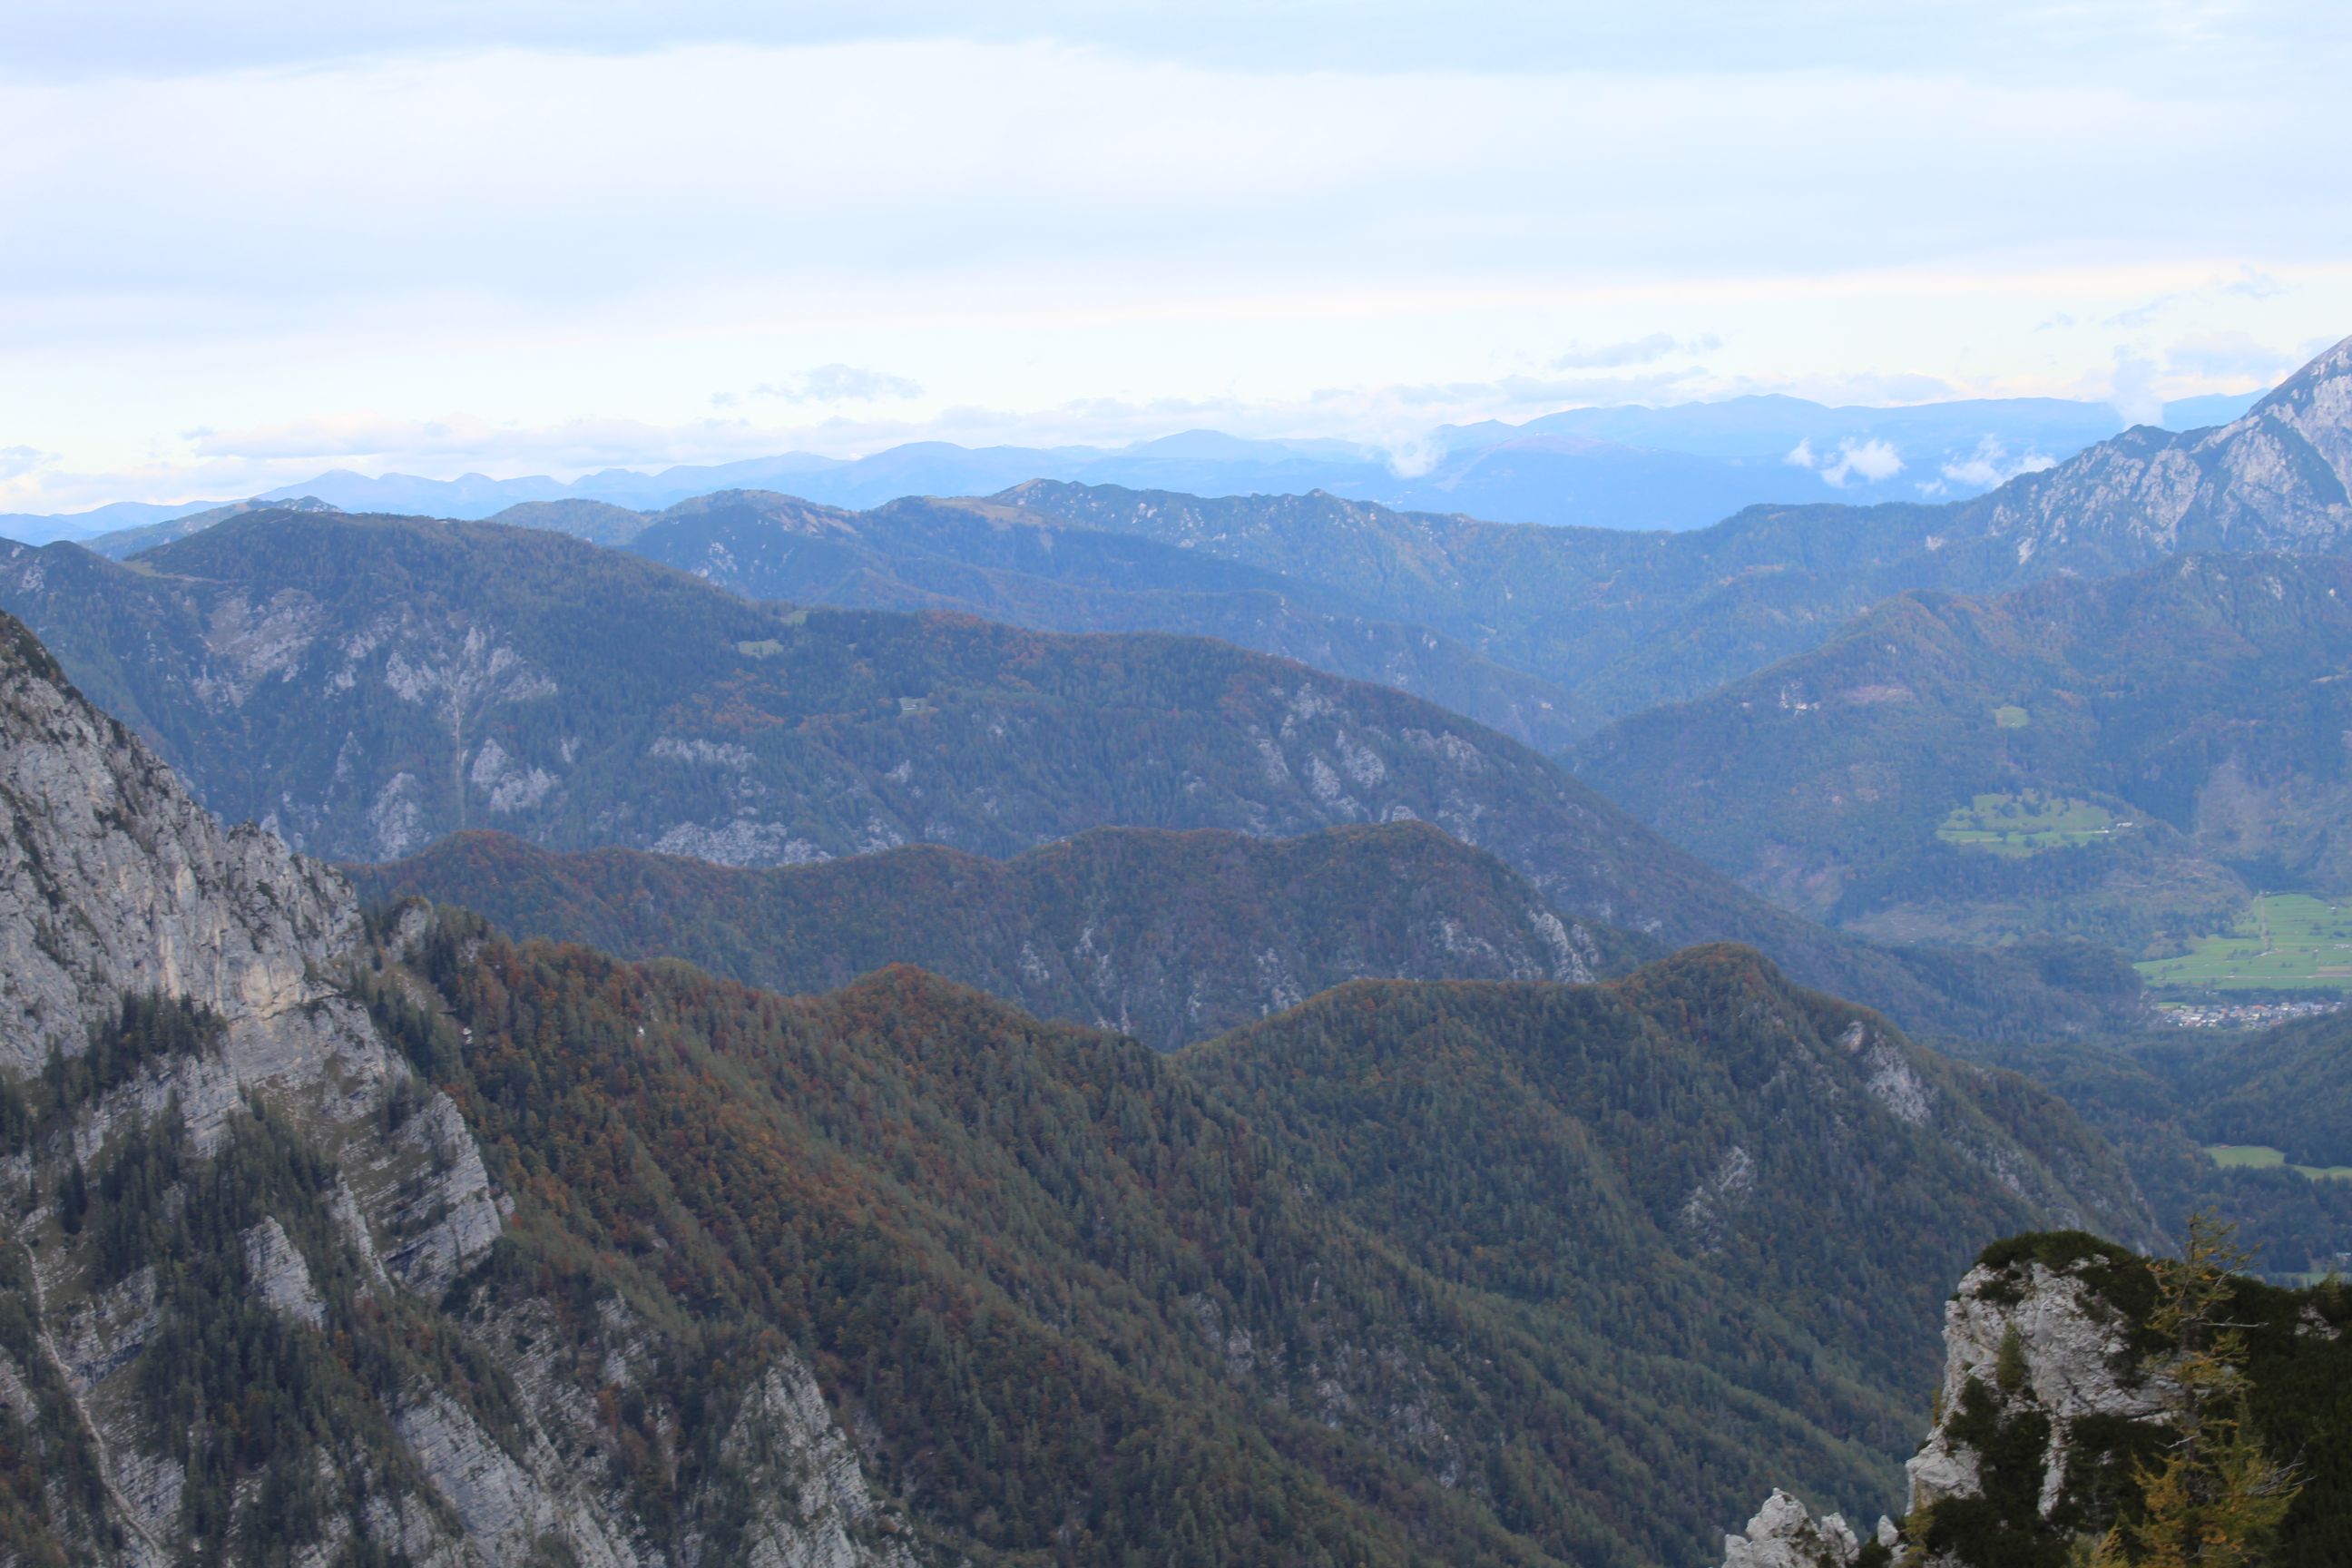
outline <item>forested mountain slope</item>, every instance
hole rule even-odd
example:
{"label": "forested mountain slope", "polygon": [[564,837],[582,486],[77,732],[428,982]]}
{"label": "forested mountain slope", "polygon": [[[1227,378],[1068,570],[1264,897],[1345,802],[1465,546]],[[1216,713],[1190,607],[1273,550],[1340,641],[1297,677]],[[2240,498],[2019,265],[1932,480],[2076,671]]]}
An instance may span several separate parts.
{"label": "forested mountain slope", "polygon": [[1820,642],[1846,620],[1886,595],[1922,584],[1969,586],[2004,579],[2012,567],[1927,547],[1947,513],[1934,506],[1753,508],[1713,527],[1679,533],[1491,523],[1456,516],[1402,512],[1323,493],[1207,500],[1166,492],[1034,481],[975,505],[1002,506],[1243,563],[1342,595],[1384,616],[1429,627],[1501,664],[1532,674],[1572,694],[1580,722],[1692,695]]}
{"label": "forested mountain slope", "polygon": [[[959,611],[1039,630],[1075,632],[1155,631],[1209,636],[1349,678],[1407,689],[1544,751],[1557,749],[1591,723],[1567,693],[1422,627],[1384,618],[1337,590],[1151,541],[1045,521],[1017,509],[985,503],[898,500],[862,513],[822,507],[768,492],[728,491],[682,503],[649,519],[626,548],[752,597],[846,607]],[[528,508],[499,520],[532,523]]]}
{"label": "forested mountain slope", "polygon": [[350,859],[395,858],[453,829],[492,825],[551,847],[638,847],[753,867],[805,862],[925,841],[1000,857],[1096,826],[1213,827],[1274,837],[1349,822],[1430,821],[1519,870],[1562,916],[1624,926],[1671,945],[1719,938],[1754,942],[1802,977],[1921,1021],[1989,1033],[2078,1024],[2131,998],[2058,994],[2035,955],[1891,954],[1821,930],[1732,885],[1529,750],[1423,700],[1199,638],[1047,636],[958,617],[813,610],[755,604],[667,568],[550,533],[484,524],[254,513],[117,565],[68,544],[8,553],[0,567],[0,605],[21,611],[87,689],[152,739],[215,810],[264,821],[304,850]]}
{"label": "forested mountain slope", "polygon": [[[322,1562],[468,1565],[545,1560],[647,1565],[686,1553],[814,1553],[843,1564],[910,1564],[916,1538],[875,1499],[799,1353],[775,1337],[737,1347],[731,1382],[686,1408],[664,1376],[700,1348],[581,1270],[584,1253],[534,1196],[493,1179],[467,1121],[370,1015],[394,995],[369,976],[360,911],[338,877],[251,826],[224,831],[126,730],[86,706],[21,625],[0,616],[0,1159],[12,1192],[0,1225],[0,1556],[28,1564]],[[630,1410],[630,1436],[599,1417],[600,1398]],[[665,1429],[683,1444],[655,1454],[637,1433]]]}
{"label": "forested mountain slope", "polygon": [[[0,779],[9,807],[0,927],[19,1005],[0,1017],[0,1142],[14,1197],[0,1215],[0,1541],[24,1562],[664,1563],[1644,1563],[1694,1559],[1715,1520],[1777,1478],[1850,1497],[1885,1494],[1899,1452],[1886,1446],[1930,1342],[1827,1343],[1740,1260],[1784,1228],[1821,1238],[1823,1278],[1866,1269],[1876,1241],[1822,1205],[1812,1220],[1759,1211],[1717,1176],[1739,1148],[1765,1184],[1822,1175],[1833,1156],[1766,1149],[1784,1115],[1853,1156],[1836,1188],[1866,1213],[1910,1212],[1906,1168],[1951,1184],[1906,1245],[1931,1255],[2047,1214],[2136,1232],[2146,1221],[2075,1123],[2015,1080],[1946,1068],[1855,1009],[1793,992],[1751,953],[1696,953],[1612,986],[1373,986],[1383,998],[1472,999],[1496,1023],[1526,1011],[1551,1052],[1517,1073],[1616,1063],[1546,1102],[1590,1118],[1597,1197],[1544,1182],[1557,1160],[1492,1101],[1439,1125],[1360,1078],[1390,1125],[1466,1147],[1493,1129],[1492,1190],[1460,1189],[1496,1258],[1442,1247],[1405,1202],[1377,1229],[1379,1181],[1302,1075],[1232,1080],[1263,1107],[1246,1113],[1175,1059],[1115,1036],[1046,1023],[908,968],[801,1002],[574,947],[511,944],[464,913],[404,906],[365,930],[338,879],[252,828],[223,833],[141,744],[80,701],[28,635],[0,622]],[[1428,1071],[1427,1036],[1372,1030],[1360,1049],[1406,1079]],[[1585,1276],[1562,1263],[1580,1252],[1640,1270]],[[1257,1053],[1212,1046],[1230,1074]],[[1566,1303],[1606,1304],[1607,1332]],[[1492,1222],[1516,1207],[1534,1242]],[[1462,1037],[1444,1061],[1493,1048]]]}
{"label": "forested mountain slope", "polygon": [[1889,595],[1920,587],[1976,594],[2013,588],[2056,573],[2110,575],[2184,550],[2338,552],[2352,523],[2352,339],[2315,359],[2228,426],[2181,434],[2139,427],[1970,500],[1935,505],[1752,507],[1712,527],[1678,534],[1512,525],[1396,510],[1325,494],[1203,498],[1046,481],[1014,487],[992,502],[1173,545],[1345,593],[1374,613],[1431,627],[1496,660],[1569,690],[1583,711],[1616,716],[1692,697],[1820,644],[1848,619]]}
{"label": "forested mountain slope", "polygon": [[[1727,1324],[1679,1314],[1664,1260],[1687,1260],[1829,1345],[1812,1375],[1842,1363],[1906,1389],[1927,1366],[1916,1332],[1886,1314],[1929,1314],[1969,1255],[1959,1237],[2003,1232],[2016,1205],[2075,1210],[2095,1228],[2123,1234],[2145,1225],[2139,1195],[2105,1145],[2082,1131],[2061,1102],[2015,1075],[1957,1063],[1915,1047],[1870,1014],[1792,986],[1749,951],[1725,947],[1691,950],[1605,985],[1574,988],[1517,984],[1359,983],[1181,1055],[1183,1065],[1293,1148],[1314,1191],[1380,1234],[1401,1238],[1489,1289],[1569,1307],[1580,1320],[1632,1335],[1700,1358]],[[1848,1256],[1846,1237],[1872,1238]]]}
{"label": "forested mountain slope", "polygon": [[1519,874],[1423,823],[1401,823],[1269,840],[1218,832],[1106,827],[999,861],[929,845],[800,867],[749,870],[634,850],[550,851],[500,833],[454,834],[400,863],[350,868],[363,897],[382,901],[414,895],[478,910],[510,933],[583,942],[624,957],[679,956],[735,980],[792,994],[829,990],[888,963],[908,963],[1013,1002],[1033,1014],[1119,1030],[1162,1050],[1205,1038],[1355,978],[1591,980],[1629,969],[1655,946],[1616,929],[1561,921]]}
{"label": "forested mountain slope", "polygon": [[[1574,753],[1582,775],[1723,869],[1796,907],[1878,931],[1965,936],[2052,929],[2082,931],[2139,949],[2167,927],[2225,918],[2257,886],[2352,887],[2352,763],[2341,738],[2352,726],[2352,563],[2336,556],[2189,556],[2104,581],[2062,577],[1992,600],[1911,594],[1880,605],[1823,647],[1696,700],[1624,719]],[[2060,819],[2063,801],[2077,801],[2066,840],[2030,854],[1995,854],[1970,839],[1977,801],[1988,795],[1985,825]]]}

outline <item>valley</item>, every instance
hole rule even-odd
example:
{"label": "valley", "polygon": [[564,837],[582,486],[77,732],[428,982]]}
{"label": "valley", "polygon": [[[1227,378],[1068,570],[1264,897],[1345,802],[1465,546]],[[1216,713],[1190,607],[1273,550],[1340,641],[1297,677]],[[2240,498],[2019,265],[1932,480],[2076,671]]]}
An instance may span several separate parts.
{"label": "valley", "polygon": [[[1925,1309],[1987,1239],[2038,1222],[2152,1234],[2128,1173],[2063,1107],[2011,1074],[1949,1062],[1734,947],[1686,952],[1605,984],[1362,982],[1170,1058],[1120,1036],[1048,1023],[902,964],[815,998],[784,999],[691,969],[500,937],[476,915],[411,901],[362,911],[340,879],[255,827],[223,829],[129,731],[86,705],[28,632],[5,622],[6,1050],[20,1070],[0,1100],[0,1139],[29,1199],[0,1217],[16,1247],[0,1287],[13,1442],[0,1450],[0,1539],[33,1556],[77,1558],[124,1536],[164,1546],[236,1539],[428,1555],[470,1545],[642,1563],[735,1542],[870,1563],[1023,1560],[1053,1541],[1211,1560],[1231,1550],[1344,1552],[1366,1561],[1647,1563],[1703,1549],[1712,1522],[1790,1465],[1839,1495],[1892,1497],[1894,1447],[1933,1352],[1927,1334],[1834,1330],[1829,1280],[1868,1277]],[[297,1489],[279,1479],[333,1434],[333,1460]],[[1399,1168],[1366,1133],[1385,1125],[1423,1155]],[[1647,1494],[1666,1455],[1686,1483],[1671,1503]],[[1855,1249],[1851,1217],[1906,1250]]]}
{"label": "valley", "polygon": [[0,1568],[2346,1568],[2352,1561],[2352,9],[2219,3],[1013,5],[104,0],[14,8],[0,53]]}
{"label": "valley", "polygon": [[2200,938],[2181,956],[2147,961],[2137,966],[2152,991],[2352,990],[2352,916],[2338,903],[2301,894],[2259,894],[2228,930]]}

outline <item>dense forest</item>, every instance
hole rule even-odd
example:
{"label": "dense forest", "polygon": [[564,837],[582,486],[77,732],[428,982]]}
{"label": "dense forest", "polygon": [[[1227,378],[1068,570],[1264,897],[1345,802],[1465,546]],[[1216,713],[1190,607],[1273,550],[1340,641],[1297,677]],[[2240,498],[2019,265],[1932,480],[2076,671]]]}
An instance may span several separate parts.
{"label": "dense forest", "polygon": [[[1342,676],[1410,691],[1547,752],[1560,748],[1601,721],[1564,689],[1486,658],[1450,637],[1394,619],[1332,588],[1156,541],[1044,520],[1022,509],[982,502],[903,499],[858,513],[761,492],[728,491],[696,499],[644,521],[626,548],[755,598],[844,607],[958,612],[1035,629],[1067,632],[1167,632],[1213,637]],[[530,512],[499,521],[530,522]]]}
{"label": "dense forest", "polygon": [[1343,981],[1364,977],[1586,980],[1620,973],[1659,952],[1657,944],[1612,928],[1561,921],[1527,881],[1499,861],[1421,823],[1396,823],[1275,840],[1207,831],[1102,828],[1001,862],[928,845],[800,867],[742,869],[631,850],[548,851],[499,833],[455,834],[404,862],[351,869],[362,896],[380,900],[415,895],[478,910],[509,932],[583,942],[622,957],[681,957],[728,977],[785,993],[820,993],[895,963],[910,963],[1047,1016],[1113,1028],[1169,1049],[1283,1009]]}
{"label": "dense forest", "polygon": [[1536,752],[1424,701],[1203,639],[1155,636],[1059,637],[957,618],[754,605],[679,573],[543,531],[257,511],[117,564],[69,545],[8,556],[0,588],[90,697],[147,736],[215,811],[261,821],[303,849],[357,860],[397,858],[450,829],[493,825],[558,849],[621,845],[744,865],[793,864],[928,841],[1000,857],[1098,826],[1206,827],[1281,837],[1352,822],[1429,821],[1511,865],[1566,919],[1622,926],[1666,944],[1735,939],[1763,948],[1804,980],[1889,1009],[1904,1021],[1995,1035],[2096,1024],[2132,1000],[2052,986],[2037,955],[1887,951],[1834,934],[1767,903],[1669,845]]}
{"label": "dense forest", "polygon": [[[2253,887],[2336,887],[2352,875],[2352,847],[2338,831],[2349,795],[2342,733],[2352,717],[2338,675],[2352,648],[2352,566],[2336,557],[2187,557],[2104,582],[2059,579],[1990,601],[1916,595],[1888,601],[1818,650],[1695,701],[1621,721],[1576,752],[1582,774],[1715,864],[1790,904],[1874,930],[1909,922],[1949,937],[2060,930],[2147,947],[2165,935],[2223,923]],[[2026,815],[2071,800],[2084,803],[2075,820],[2097,825],[2009,858],[1938,839],[1957,810],[1987,795]]]}

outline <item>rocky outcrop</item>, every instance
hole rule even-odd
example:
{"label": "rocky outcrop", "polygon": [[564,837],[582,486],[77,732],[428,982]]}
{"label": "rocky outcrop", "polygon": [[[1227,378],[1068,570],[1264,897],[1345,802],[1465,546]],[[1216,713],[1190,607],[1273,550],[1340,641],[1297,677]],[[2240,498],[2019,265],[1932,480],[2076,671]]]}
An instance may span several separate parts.
{"label": "rocky outcrop", "polygon": [[0,616],[0,805],[8,825],[0,849],[0,1066],[35,1069],[53,1047],[76,1050],[86,1026],[111,1011],[124,992],[159,991],[202,1004],[238,1025],[266,1026],[322,994],[305,974],[358,940],[357,907],[337,877],[252,826],[225,829],[194,802],[162,763],[123,727],[82,702],[37,641],[18,623]]}
{"label": "rocky outcrop", "polygon": [[2340,549],[2352,528],[2352,339],[2344,340],[2305,366],[2239,419],[2226,426],[2179,434],[2141,426],[2098,444],[2055,468],[2014,480],[1967,508],[1964,517],[2014,549],[2019,565],[2062,563],[2072,569],[2127,567],[2185,550],[2326,552]]}
{"label": "rocky outcrop", "polygon": [[[2057,1268],[2039,1259],[1976,1268],[1963,1279],[1946,1313],[1947,1363],[1937,1401],[1939,1416],[1918,1453],[1906,1464],[1911,1511],[1916,1515],[1948,1500],[1979,1496],[1984,1490],[1987,1434],[2011,1429],[2022,1417],[2044,1427],[2035,1505],[2043,1518],[2054,1516],[2068,1498],[2074,1431],[2088,1417],[2136,1422],[2160,1419],[2165,1407],[2161,1377],[2140,1366],[2131,1346],[2128,1322],[2085,1276],[2111,1260],[2094,1253]],[[2000,1414],[1990,1423],[1971,1417],[1997,1404]]]}
{"label": "rocky outcrop", "polygon": [[[2026,1235],[1992,1246],[1966,1275],[1945,1309],[1945,1365],[1927,1436],[1908,1463],[1906,1515],[1862,1541],[1834,1514],[1816,1520],[1797,1499],[1777,1490],[1742,1534],[1726,1537],[1725,1568],[2007,1568],[2019,1562],[2063,1562],[2126,1518],[2145,1465],[2168,1452],[2187,1395],[2172,1375],[2173,1342],[2158,1331],[2159,1272],[2147,1258],[2079,1231]],[[2327,1556],[2341,1515],[2327,1489],[2340,1460],[2316,1431],[2305,1403],[2312,1388],[2332,1386],[2346,1374],[2344,1330],[2352,1304],[2335,1289],[2287,1290],[2239,1278],[2215,1310],[2238,1336],[2231,1414],[2271,1455],[2294,1454],[2282,1472],[2293,1490],[2310,1481],[2310,1490],[2284,1518],[2274,1561],[2301,1561],[2318,1535],[2317,1561]]]}
{"label": "rocky outcrop", "polygon": [[[1860,1561],[1864,1544],[1839,1514],[1831,1513],[1816,1521],[1800,1500],[1777,1489],[1749,1522],[1744,1535],[1726,1537],[1726,1568],[1850,1568]],[[1872,1540],[1883,1549],[1891,1550],[1900,1536],[1892,1521],[1882,1518]]]}
{"label": "rocky outcrop", "polygon": [[[8,1495],[43,1500],[28,1518],[0,1495],[0,1562],[26,1542],[66,1561],[148,1568],[266,1541],[269,1561],[338,1562],[363,1539],[395,1558],[446,1568],[568,1562],[590,1568],[715,1563],[692,1521],[724,1513],[752,1548],[743,1561],[781,1565],[912,1564],[905,1533],[866,1480],[806,1367],[785,1353],[741,1399],[718,1458],[673,1517],[650,1518],[616,1465],[581,1463],[609,1447],[613,1401],[649,1402],[655,1430],[674,1432],[659,1335],[614,1301],[599,1310],[591,1347],[554,1321],[454,1312],[453,1287],[480,1271],[505,1233],[509,1208],[457,1103],[429,1086],[369,1010],[361,982],[416,940],[413,921],[371,948],[350,887],[260,828],[223,828],[125,728],[83,702],[29,632],[0,617],[0,1179],[13,1197],[0,1214],[0,1465],[32,1465]],[[222,630],[241,658],[267,663],[284,626],[248,616]],[[272,1414],[225,1450],[221,1401]],[[229,1345],[254,1368],[250,1385],[221,1387]]]}

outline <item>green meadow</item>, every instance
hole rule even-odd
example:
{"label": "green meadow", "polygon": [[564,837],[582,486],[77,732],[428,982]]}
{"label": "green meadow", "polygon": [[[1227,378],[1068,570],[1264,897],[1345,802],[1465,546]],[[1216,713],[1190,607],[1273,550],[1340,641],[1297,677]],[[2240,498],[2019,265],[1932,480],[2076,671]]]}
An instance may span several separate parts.
{"label": "green meadow", "polygon": [[2090,843],[2116,831],[2113,814],[2090,802],[2027,791],[2021,794],[1979,794],[1968,805],[1950,811],[1938,826],[1937,837],[1945,842],[2014,858]]}
{"label": "green meadow", "polygon": [[2352,1166],[2322,1167],[2298,1164],[2288,1166],[2282,1151],[2268,1146],[2217,1144],[2206,1147],[2205,1152],[2217,1166],[2223,1169],[2261,1169],[2291,1168],[2311,1180],[2352,1180]]}
{"label": "green meadow", "polygon": [[2246,989],[2352,990],[2352,907],[2301,894],[2258,895],[2228,931],[2200,939],[2186,955],[2144,962],[2137,966],[2147,984],[2155,988],[2218,990]]}

